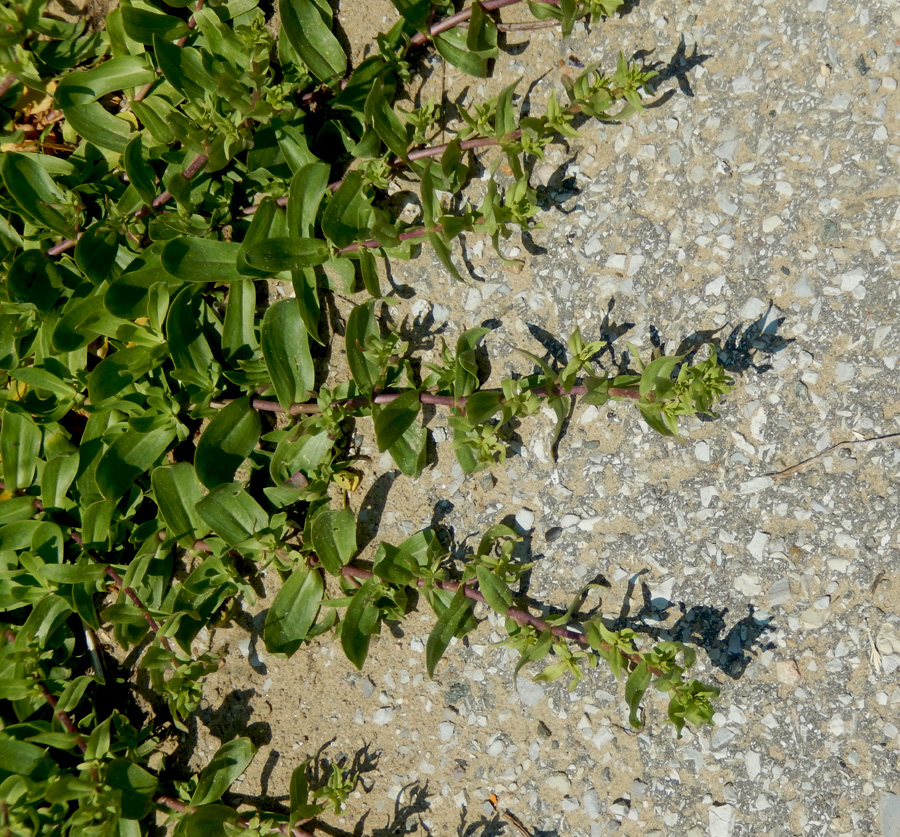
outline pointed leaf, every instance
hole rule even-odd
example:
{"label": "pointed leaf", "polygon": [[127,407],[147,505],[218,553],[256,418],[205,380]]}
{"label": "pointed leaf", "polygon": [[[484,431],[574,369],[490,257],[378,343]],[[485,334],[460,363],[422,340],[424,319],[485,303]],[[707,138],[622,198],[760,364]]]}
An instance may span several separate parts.
{"label": "pointed leaf", "polygon": [[470,614],[472,602],[465,594],[464,590],[461,585],[454,595],[450,604],[437,620],[428,638],[426,645],[426,666],[429,677],[433,678],[436,667],[452,639],[465,632],[466,623]]}
{"label": "pointed leaf", "polygon": [[382,452],[389,449],[400,439],[416,418],[421,408],[418,391],[409,391],[402,394],[392,401],[382,406],[373,407],[373,418],[378,449]]}
{"label": "pointed leaf", "polygon": [[183,237],[170,240],[162,250],[161,261],[163,268],[172,276],[183,281],[204,283],[209,282],[228,282],[239,281],[242,277],[238,271],[236,261],[241,247],[239,243],[192,237]]}
{"label": "pointed leaf", "polygon": [[3,411],[0,429],[0,458],[2,458],[2,469],[6,490],[12,492],[30,487],[33,479],[41,444],[42,434],[32,417],[20,407],[8,401]]}
{"label": "pointed leaf", "polygon": [[151,474],[151,482],[156,502],[166,526],[166,536],[170,539],[175,538],[184,548],[192,548],[197,540],[208,534],[209,528],[197,512],[197,505],[203,497],[203,491],[192,464],[180,462],[170,466],[156,467]]}
{"label": "pointed leaf", "polygon": [[130,489],[135,479],[150,469],[161,457],[175,438],[176,433],[173,421],[168,421],[158,426],[145,430],[131,429],[117,437],[101,458],[97,466],[96,477],[97,484],[104,497],[111,500],[117,500]]}
{"label": "pointed leaf", "polygon": [[279,402],[284,410],[289,410],[292,405],[306,400],[308,391],[312,390],[315,384],[315,373],[310,352],[308,337],[296,299],[283,299],[271,305],[264,316],[261,333],[262,354]]}
{"label": "pointed leaf", "polygon": [[347,658],[357,669],[361,669],[366,659],[372,634],[364,629],[364,618],[366,610],[371,606],[371,601],[377,595],[379,588],[377,578],[370,578],[355,591],[345,614],[341,629],[341,645]]}
{"label": "pointed leaf", "polygon": [[191,807],[206,805],[219,800],[232,784],[244,771],[252,759],[255,751],[253,744],[248,738],[236,738],[221,746],[209,763],[200,774],[196,788],[189,803]]}
{"label": "pointed leaf", "polygon": [[197,444],[195,459],[196,474],[200,482],[209,489],[223,483],[230,483],[238,470],[257,444],[261,431],[261,421],[257,412],[252,408],[249,396],[234,401],[218,411],[204,431]]}
{"label": "pointed leaf", "polygon": [[320,80],[325,80],[342,76],[346,73],[347,65],[346,57],[339,43],[322,17],[315,3],[310,0],[284,0],[280,5],[282,32],[298,55],[314,76]]}
{"label": "pointed leaf", "polygon": [[512,593],[507,585],[487,567],[478,565],[475,572],[479,582],[479,590],[484,596],[490,607],[498,613],[505,616],[513,602]]}
{"label": "pointed leaf", "polygon": [[646,663],[641,661],[636,666],[629,676],[626,682],[625,695],[626,701],[630,709],[629,721],[633,727],[639,728],[643,725],[639,715],[640,702],[651,680],[651,674]]}
{"label": "pointed leaf", "polygon": [[342,567],[347,564],[357,551],[356,530],[356,518],[352,511],[348,508],[340,510],[326,510],[317,514],[312,523],[311,534],[313,549],[327,572],[332,575],[339,575]]}
{"label": "pointed leaf", "polygon": [[325,263],[331,255],[326,241],[315,238],[300,238],[278,237],[262,241],[248,248],[244,255],[244,261],[249,268],[272,275],[285,271],[299,270]]}
{"label": "pointed leaf", "polygon": [[307,636],[318,614],[324,590],[324,583],[320,572],[300,565],[293,571],[276,596],[267,615],[263,632],[263,637],[267,651],[292,656]]}
{"label": "pointed leaf", "polygon": [[268,526],[268,516],[255,500],[237,483],[219,485],[213,489],[196,506],[197,511],[214,532],[232,546],[236,546],[264,529]]}

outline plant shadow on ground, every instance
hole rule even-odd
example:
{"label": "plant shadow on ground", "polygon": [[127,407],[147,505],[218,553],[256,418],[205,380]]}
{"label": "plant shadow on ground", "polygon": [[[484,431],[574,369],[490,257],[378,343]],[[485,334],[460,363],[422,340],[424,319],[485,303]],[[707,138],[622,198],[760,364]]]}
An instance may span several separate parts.
{"label": "plant shadow on ground", "polygon": [[[632,597],[636,586],[637,576],[630,578],[620,613],[612,626],[617,630],[628,628],[651,637],[656,641],[677,641],[703,649],[712,665],[734,680],[740,679],[753,659],[753,651],[775,648],[774,644],[761,639],[767,632],[774,630],[775,626],[771,617],[759,618],[754,615],[757,609],[752,603],[747,605],[749,613],[726,631],[727,626],[724,616],[728,611],[728,607],[718,608],[707,605],[688,606],[683,602],[672,602],[662,598],[653,598],[650,588],[645,582],[641,582],[641,607],[635,615],[630,614]],[[681,615],[673,625],[657,627],[646,622],[649,620],[660,622],[666,620],[670,611],[677,606]]]}
{"label": "plant shadow on ground", "polygon": [[[679,45],[674,54],[667,64],[657,61],[643,64],[645,69],[658,72],[651,82],[656,89],[675,78],[679,89],[683,95],[693,98],[695,94],[691,88],[688,73],[696,67],[700,66],[713,56],[709,54],[699,54],[695,43],[692,54],[688,55],[684,35],[682,35]],[[673,89],[668,89],[656,100],[643,105],[647,109],[659,108],[671,99],[677,92]],[[633,60],[643,61],[652,55],[655,50],[638,50],[632,56]]]}
{"label": "plant shadow on ground", "polygon": [[[641,582],[642,603],[638,611],[632,615],[632,600],[639,577],[645,570],[629,579],[618,616],[614,618],[605,617],[609,629],[618,631],[626,627],[653,641],[678,641],[705,651],[710,663],[732,679],[740,679],[758,651],[774,648],[762,637],[776,627],[770,617],[760,618],[755,615],[757,608],[752,602],[747,605],[749,613],[728,629],[725,617],[728,607],[719,608],[704,604],[694,605],[653,597],[648,584]],[[545,618],[563,614],[566,607],[553,607],[528,595],[533,569],[522,575],[515,600]],[[513,515],[508,515],[499,522],[520,532],[522,539],[513,554],[519,563],[539,563],[545,556],[532,550],[532,531],[522,532]],[[466,543],[470,535],[456,542],[452,528],[435,525],[442,542],[449,543],[450,558],[463,561],[468,551]],[[582,603],[573,615],[572,624],[578,625],[598,615],[603,601],[588,610],[582,610],[587,593],[582,593]],[[587,583],[610,590],[611,585],[602,573],[598,573]],[[663,623],[676,606],[681,615],[673,625],[652,625],[648,621]],[[433,521],[439,521],[448,511],[436,506]]]}

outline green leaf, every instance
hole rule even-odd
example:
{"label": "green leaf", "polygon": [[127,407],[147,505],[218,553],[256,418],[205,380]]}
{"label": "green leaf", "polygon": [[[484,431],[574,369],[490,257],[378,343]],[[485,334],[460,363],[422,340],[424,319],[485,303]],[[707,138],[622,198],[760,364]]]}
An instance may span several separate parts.
{"label": "green leaf", "polygon": [[552,629],[548,627],[542,631],[536,642],[523,650],[514,671],[514,676],[517,676],[519,672],[527,663],[539,661],[545,657],[552,647],[553,641]]}
{"label": "green leaf", "polygon": [[121,811],[124,818],[132,820],[140,820],[147,816],[154,808],[158,779],[138,765],[126,759],[115,759],[106,765],[105,780],[107,784],[121,792]]}
{"label": "green leaf", "polygon": [[0,776],[15,774],[26,776],[31,774],[43,759],[45,753],[41,747],[13,738],[0,732]]}
{"label": "green leaf", "polygon": [[267,615],[263,632],[263,637],[267,651],[292,656],[307,636],[318,614],[324,590],[324,582],[320,573],[300,565],[293,571],[276,596]]}
{"label": "green leaf", "polygon": [[475,568],[479,584],[479,589],[490,607],[498,613],[505,616],[513,602],[512,593],[507,585],[487,567],[480,565]]}
{"label": "green leaf", "polygon": [[162,145],[168,145],[174,142],[176,138],[171,126],[165,116],[172,107],[159,97],[141,101],[132,100],[130,104],[132,110],[146,128],[153,140]]}
{"label": "green leaf", "polygon": [[625,698],[630,709],[629,722],[636,728],[641,728],[643,724],[639,715],[640,702],[651,680],[651,674],[646,663],[642,660],[636,666],[626,681]]}
{"label": "green leaf", "polygon": [[366,101],[365,110],[367,117],[371,119],[375,130],[379,137],[393,154],[401,159],[405,159],[409,149],[409,138],[407,125],[397,116],[390,103],[389,99],[393,94],[393,87],[384,84],[383,77],[373,84]]}
{"label": "green leaf", "polygon": [[48,460],[43,469],[41,483],[41,501],[46,509],[66,509],[66,499],[68,490],[75,478],[79,465],[79,453],[77,449],[74,453],[52,457]]}
{"label": "green leaf", "polygon": [[193,371],[207,382],[215,375],[213,354],[204,333],[205,303],[199,294],[203,287],[198,284],[192,284],[185,287],[177,294],[170,307],[166,322],[166,337],[176,368]]}
{"label": "green leaf", "polygon": [[128,144],[123,155],[123,163],[130,182],[138,193],[145,206],[151,206],[159,191],[156,182],[156,178],[152,168],[145,160],[141,135],[137,134]]}
{"label": "green leaf", "polygon": [[216,486],[196,505],[196,510],[211,529],[231,546],[236,546],[267,527],[269,521],[268,516],[255,500],[237,483]]}
{"label": "green leaf", "polygon": [[[469,75],[486,79],[489,75],[489,60],[496,58],[499,52],[496,46],[485,46],[481,49],[471,50],[467,45],[466,36],[457,28],[437,34],[434,39],[435,48],[442,57],[451,64]],[[496,28],[492,27],[496,38]]]}
{"label": "green leaf", "polygon": [[7,152],[2,155],[1,171],[4,183],[9,193],[24,212],[39,225],[45,226],[62,235],[73,233],[72,220],[58,208],[67,202],[67,197],[42,167],[33,158],[37,155]]}
{"label": "green leaf", "polygon": [[473,425],[482,424],[491,418],[494,414],[500,410],[503,404],[503,393],[492,391],[477,391],[467,397],[465,407],[465,415]]}
{"label": "green leaf", "polygon": [[357,552],[356,529],[356,518],[352,511],[348,508],[340,510],[326,510],[318,513],[313,520],[310,531],[313,549],[327,572],[335,576],[340,575],[341,569]]}
{"label": "green leaf", "polygon": [[337,248],[343,248],[360,238],[371,226],[372,207],[365,191],[364,172],[355,169],[345,176],[341,185],[329,201],[322,218],[322,232]]}
{"label": "green leaf", "polygon": [[515,114],[512,103],[513,94],[521,79],[518,79],[502,90],[497,99],[497,107],[495,121],[495,138],[501,142],[517,128]]}
{"label": "green leaf", "polygon": [[112,315],[132,320],[149,315],[148,305],[153,287],[158,284],[166,288],[173,296],[184,284],[166,272],[162,266],[160,258],[161,247],[152,244],[115,279],[110,283],[104,297],[104,304]]}
{"label": "green leaf", "polygon": [[[341,645],[348,660],[360,670],[363,666],[369,653],[369,643],[372,637],[372,630],[365,630],[368,626],[364,620],[367,609],[372,607],[371,602],[379,592],[378,579],[370,578],[359,587],[353,595],[341,626]],[[374,626],[377,631],[377,620]]]}
{"label": "green leaf", "polygon": [[456,352],[456,363],[454,387],[454,396],[458,399],[465,398],[471,395],[478,385],[478,367],[476,355],[476,351],[478,344],[483,337],[490,332],[489,328],[480,327],[467,330],[460,335],[457,341]]}
{"label": "green leaf", "polygon": [[675,367],[683,361],[683,356],[672,356],[670,357],[662,356],[653,361],[642,370],[639,390],[640,396],[647,396],[657,385],[660,380],[666,382],[670,380]]}
{"label": "green leaf", "polygon": [[248,738],[236,738],[226,743],[218,750],[209,763],[200,774],[196,788],[189,802],[190,807],[206,805],[218,801],[235,780],[240,777],[252,759],[255,751],[253,744]]}
{"label": "green leaf", "polygon": [[175,831],[175,837],[230,837],[234,832],[234,827],[240,817],[237,811],[228,805],[216,803],[197,807],[184,817],[179,823]]}
{"label": "green leaf", "polygon": [[285,271],[299,270],[323,264],[330,258],[330,251],[326,242],[315,238],[300,238],[278,237],[259,242],[248,248],[244,254],[244,263],[253,270],[273,275]]}
{"label": "green leaf", "polygon": [[192,548],[197,540],[202,538],[209,532],[209,528],[197,512],[197,505],[203,497],[203,491],[192,464],[180,462],[170,466],[161,466],[154,469],[151,474],[151,482],[155,500],[165,523],[167,539],[176,539],[185,548]]}
{"label": "green leaf", "polygon": [[426,463],[427,430],[418,422],[413,421],[396,441],[387,449],[404,475],[415,478],[419,477]]}
{"label": "green leaf", "polygon": [[416,30],[420,32],[427,33],[434,6],[432,0],[391,0],[397,10],[408,24]]}
{"label": "green leaf", "polygon": [[130,489],[135,479],[146,472],[160,459],[176,436],[176,432],[173,420],[169,419],[156,426],[145,429],[131,429],[117,437],[101,458],[97,466],[96,477],[97,484],[104,497],[111,500],[118,500]]}
{"label": "green leaf", "polygon": [[300,238],[309,239],[314,236],[316,219],[319,206],[328,186],[330,167],[322,163],[313,163],[302,166],[294,174],[291,181],[287,210],[288,228],[291,238]]}
{"label": "green leaf", "polygon": [[178,46],[157,36],[153,36],[153,51],[160,68],[167,81],[180,93],[190,100],[203,102],[207,92],[214,93],[217,89],[216,82],[204,66],[200,51],[191,47]]}
{"label": "green leaf", "polygon": [[323,81],[342,76],[346,73],[347,65],[346,57],[340,44],[322,18],[316,4],[309,0],[283,0],[279,7],[281,16],[282,32],[301,59],[315,77]]}
{"label": "green leaf", "polygon": [[128,323],[111,315],[104,305],[105,285],[100,285],[86,298],[72,298],[65,306],[63,315],[57,322],[53,330],[52,341],[54,348],[61,352],[71,352],[83,348],[101,335],[115,336],[119,328]]}
{"label": "green leaf", "polygon": [[273,230],[277,227],[281,228],[284,217],[284,213],[273,198],[267,196],[258,205],[251,218],[250,225],[245,234],[238,253],[237,262],[237,269],[248,276],[263,277],[268,276],[268,273],[251,268],[246,261],[246,254],[253,245],[266,240],[273,235]]}
{"label": "green leaf", "polygon": [[172,276],[183,281],[203,283],[212,282],[233,282],[243,279],[238,271],[236,262],[241,246],[237,243],[189,236],[170,240],[164,247],[161,254],[162,267]]}
{"label": "green leaf", "polygon": [[426,666],[429,677],[433,678],[437,665],[453,638],[458,637],[465,634],[473,602],[465,594],[464,589],[461,585],[454,595],[450,604],[437,620],[428,638],[426,645]]}
{"label": "green leaf", "polygon": [[400,439],[416,418],[421,407],[418,390],[403,393],[393,400],[383,406],[374,406],[373,411],[374,428],[379,451],[383,452],[391,447]]}
{"label": "green leaf", "polygon": [[94,502],[81,510],[81,537],[85,547],[91,549],[105,550],[109,546],[112,517],[115,508],[115,500],[108,499]]}
{"label": "green leaf", "polygon": [[261,421],[257,412],[251,405],[251,400],[249,396],[233,401],[217,412],[203,432],[197,444],[195,459],[196,474],[202,484],[208,488],[232,481],[237,471],[256,446],[261,432]]}
{"label": "green leaf", "polygon": [[131,127],[128,122],[108,112],[97,100],[113,92],[141,86],[156,79],[155,70],[150,66],[146,56],[128,55],[107,61],[90,70],[71,72],[62,79],[56,91],[56,102],[65,114],[68,125],[86,140],[101,148],[118,153],[124,152],[131,139]]}
{"label": "green leaf", "polygon": [[71,105],[87,104],[111,93],[141,86],[156,79],[156,73],[146,55],[130,55],[119,58],[114,58],[99,64],[92,69],[69,73],[62,80],[56,90],[56,101],[60,107],[65,108]]}
{"label": "green leaf", "polygon": [[152,44],[154,35],[158,35],[168,41],[176,40],[191,32],[184,21],[172,15],[157,13],[125,5],[122,8],[122,20],[125,32],[129,38],[143,44]]}
{"label": "green leaf", "polygon": [[261,347],[267,370],[275,388],[277,398],[283,409],[289,410],[291,405],[305,401],[308,393],[315,386],[315,373],[310,352],[308,336],[296,299],[283,299],[271,305],[264,316],[261,332]]}
{"label": "green leaf", "polygon": [[58,300],[63,284],[63,273],[52,260],[39,250],[23,251],[9,267],[7,283],[10,298],[14,301],[34,305],[40,312],[46,312],[52,309]]}
{"label": "green leaf", "polygon": [[379,331],[374,309],[374,300],[355,306],[348,317],[345,332],[345,346],[349,368],[354,381],[362,393],[370,396],[380,377],[380,371],[376,363],[368,358],[363,351],[368,339],[379,335]]}
{"label": "green leaf", "polygon": [[41,444],[42,434],[32,417],[20,407],[8,401],[2,413],[2,425],[0,425],[0,455],[4,480],[7,490],[11,492],[30,487],[33,479]]}
{"label": "green leaf", "polygon": [[117,153],[123,153],[132,137],[129,123],[105,110],[99,102],[93,102],[86,104],[72,105],[63,109],[67,125],[85,140],[100,148]]}
{"label": "green leaf", "polygon": [[317,816],[325,810],[325,805],[321,803],[309,803],[309,786],[306,774],[308,762],[304,761],[294,769],[291,776],[290,793],[290,821],[293,823]]}
{"label": "green leaf", "polygon": [[158,362],[148,350],[142,347],[136,346],[122,349],[110,354],[95,367],[88,378],[88,391],[91,403],[95,407],[101,406],[104,402],[116,396],[156,366]]}
{"label": "green leaf", "polygon": [[292,271],[292,283],[302,319],[309,336],[321,345],[326,345],[318,333],[321,308],[318,293],[318,280],[317,271],[313,268]]}
{"label": "green leaf", "polygon": [[75,248],[75,259],[76,263],[83,273],[94,283],[98,285],[115,279],[121,271],[115,263],[119,248],[119,235],[114,229],[102,222],[98,222],[92,225],[84,232]]}
{"label": "green leaf", "polygon": [[251,279],[245,277],[239,282],[233,283],[229,289],[222,334],[222,348],[226,361],[233,363],[254,358],[259,349],[255,329],[256,297],[256,287]]}

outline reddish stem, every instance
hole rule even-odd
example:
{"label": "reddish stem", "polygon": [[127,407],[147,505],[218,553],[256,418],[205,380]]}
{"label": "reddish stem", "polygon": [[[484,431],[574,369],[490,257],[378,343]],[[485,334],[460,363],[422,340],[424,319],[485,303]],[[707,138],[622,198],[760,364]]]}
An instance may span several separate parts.
{"label": "reddish stem", "polygon": [[0,84],[0,97],[2,97],[16,81],[16,77],[14,73],[10,73]]}
{"label": "reddish stem", "polygon": [[[380,393],[372,397],[358,396],[332,402],[336,406],[351,410],[373,404],[379,405],[390,403],[405,393]],[[419,395],[419,403],[430,404],[459,410],[464,413],[467,401],[465,397],[456,399],[448,395],[439,395],[423,391]],[[566,390],[557,384],[545,387],[537,387],[528,391],[539,397],[564,396],[582,396],[588,394],[588,388],[583,385],[575,385]],[[319,404],[312,402],[291,405],[287,411],[288,415],[314,415],[320,412]],[[251,401],[251,406],[255,409],[267,412],[284,413],[284,408],[276,401],[256,398]],[[607,392],[610,397],[637,400],[641,397],[638,390],[629,388],[610,387]],[[232,402],[232,399],[210,402],[213,408],[220,409]],[[501,403],[506,403],[504,398]]]}
{"label": "reddish stem", "polygon": [[[166,189],[154,200],[151,206],[143,206],[132,215],[136,220],[153,213],[170,200],[173,195]],[[186,180],[191,180],[206,164],[209,158],[205,155],[197,154],[180,175]],[[80,232],[75,239],[65,240],[53,246],[47,250],[47,255],[51,257],[57,256],[76,245],[82,234]]]}
{"label": "reddish stem", "polygon": [[[472,12],[471,6],[455,14],[441,20],[429,27],[428,34],[418,33],[411,38],[409,47],[414,48],[425,44],[429,39],[470,19]],[[522,0],[484,0],[478,4],[485,12],[494,11],[509,6],[518,4]],[[551,5],[559,5],[559,0],[538,0],[538,2],[547,3]]]}
{"label": "reddish stem", "polygon": [[[77,735],[76,743],[82,753],[86,752],[87,746],[86,742],[66,712],[62,710],[57,709],[57,701],[43,681],[37,678],[37,683],[43,697],[51,707],[55,715],[67,732]],[[15,643],[17,638],[15,634],[9,629],[4,629],[4,637],[11,643]]]}
{"label": "reddish stem", "polygon": [[[518,608],[510,607],[504,615],[520,624],[529,625],[541,633],[549,629],[553,635],[586,646],[590,645],[585,634],[564,626],[551,626],[544,620]],[[453,593],[462,588],[465,596],[480,603],[487,604],[485,597],[474,587],[454,581],[433,581],[434,587]],[[356,579],[368,579],[374,577],[373,571],[351,565],[345,565],[340,571],[344,577]],[[625,657],[636,664],[644,660],[639,653],[632,654],[624,653]],[[425,588],[425,579],[418,578],[415,585],[420,588]],[[648,669],[656,676],[660,676],[662,671],[654,667]],[[599,650],[609,650],[611,646],[604,642]],[[320,562],[314,557],[311,563],[314,567]]]}

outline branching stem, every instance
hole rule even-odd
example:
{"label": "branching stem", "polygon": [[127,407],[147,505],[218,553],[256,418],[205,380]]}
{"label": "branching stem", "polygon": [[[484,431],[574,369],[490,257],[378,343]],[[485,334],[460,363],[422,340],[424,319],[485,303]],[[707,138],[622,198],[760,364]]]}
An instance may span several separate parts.
{"label": "branching stem", "polygon": [[[314,402],[294,404],[287,411],[276,401],[256,398],[251,401],[251,406],[255,409],[266,412],[287,413],[291,415],[314,415],[321,412],[319,405]],[[391,403],[405,393],[380,393],[371,398],[364,396],[357,396],[333,402],[334,406],[338,406],[348,410],[352,410],[371,405],[381,405]],[[582,396],[588,393],[588,388],[583,385],[576,385],[566,389],[558,385],[535,387],[527,391],[539,397]],[[427,392],[419,392],[419,403],[445,407],[465,412],[467,398],[456,399],[448,395],[439,395]],[[637,389],[615,387],[610,387],[607,392],[611,398],[623,398],[631,400],[639,400],[641,396]],[[233,399],[210,402],[213,408],[219,409],[231,403]],[[504,398],[500,404],[506,403]]]}
{"label": "branching stem", "polygon": [[[552,626],[544,620],[516,607],[510,607],[504,615],[519,624],[528,625],[541,632],[549,629],[554,636],[589,647],[589,643],[585,634],[565,626]],[[454,581],[433,581],[434,587],[454,594],[462,587],[465,597],[487,605],[485,597],[474,587]],[[343,576],[358,580],[364,580],[374,577],[374,571],[350,565],[345,565],[340,572]],[[643,661],[642,655],[635,653],[624,653],[625,658],[636,664]],[[661,676],[663,671],[655,667],[647,667],[654,676]],[[417,587],[424,588],[426,584],[425,579],[419,578],[416,582]],[[609,650],[611,646],[604,642],[601,646],[601,650]],[[318,559],[313,559],[312,565],[318,565]]]}

